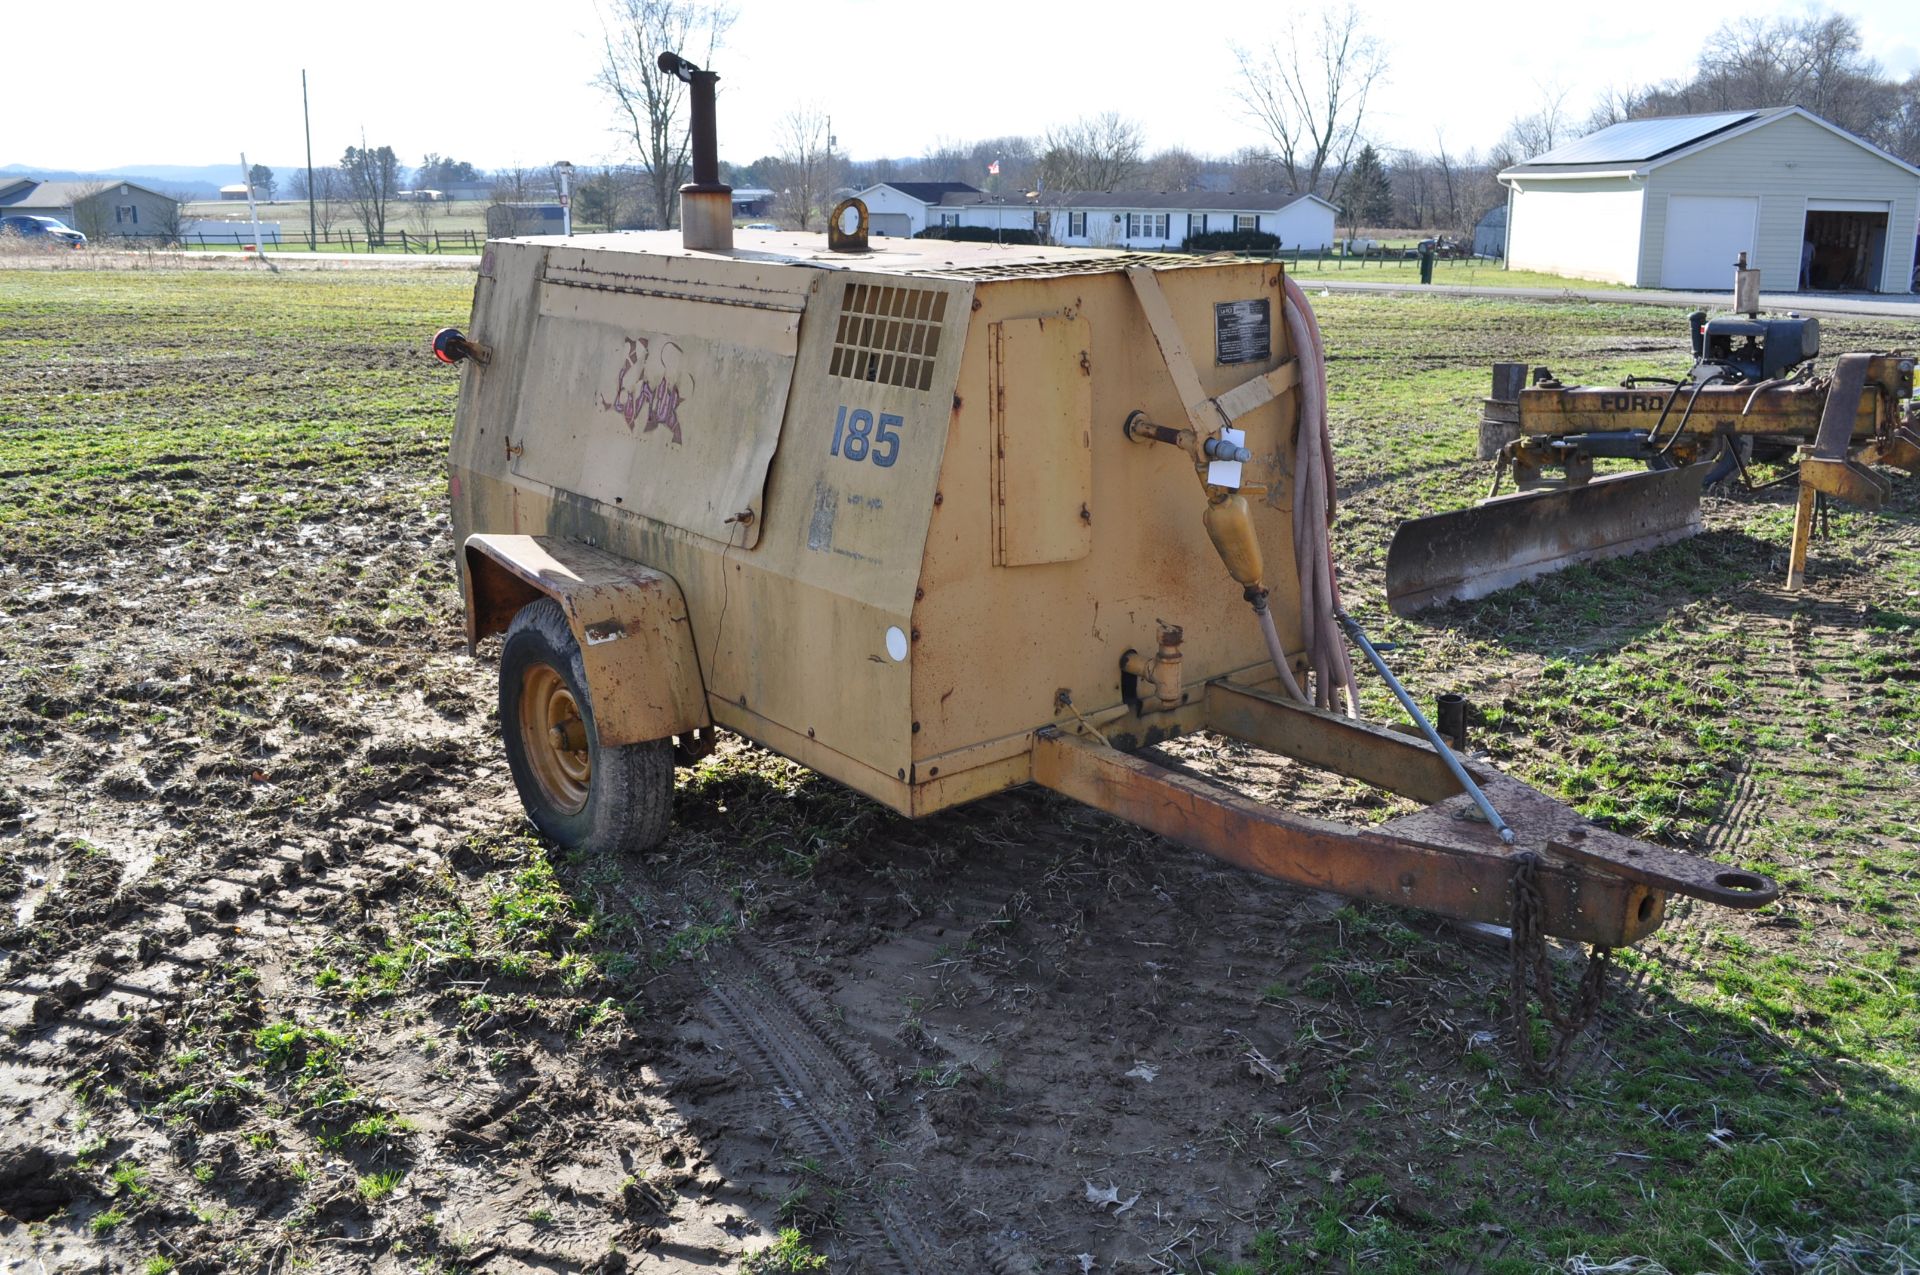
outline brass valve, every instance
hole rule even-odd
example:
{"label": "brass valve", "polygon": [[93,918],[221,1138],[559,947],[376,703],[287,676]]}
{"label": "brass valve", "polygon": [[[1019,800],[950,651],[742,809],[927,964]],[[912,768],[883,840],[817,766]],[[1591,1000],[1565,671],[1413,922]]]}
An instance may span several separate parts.
{"label": "brass valve", "polygon": [[1150,686],[1156,709],[1169,709],[1178,706],[1183,700],[1181,644],[1184,638],[1182,627],[1162,623],[1160,631],[1158,652],[1151,658],[1143,656],[1136,650],[1129,650],[1121,659],[1122,672],[1136,678],[1143,684],[1138,699],[1144,703],[1149,697],[1145,692]]}

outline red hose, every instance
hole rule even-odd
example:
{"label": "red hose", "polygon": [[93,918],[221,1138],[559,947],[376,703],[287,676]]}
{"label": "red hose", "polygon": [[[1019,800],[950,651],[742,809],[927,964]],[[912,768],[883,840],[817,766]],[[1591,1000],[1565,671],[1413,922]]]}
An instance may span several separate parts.
{"label": "red hose", "polygon": [[1329,527],[1335,511],[1337,489],[1332,471],[1324,344],[1310,304],[1295,279],[1284,276],[1284,312],[1290,340],[1301,366],[1301,408],[1296,439],[1293,514],[1296,566],[1299,578],[1303,633],[1309,662],[1315,673],[1314,701],[1324,707],[1334,707],[1336,692],[1344,692],[1348,715],[1357,715],[1354,680],[1346,646],[1337,621],[1340,596],[1331,553]]}

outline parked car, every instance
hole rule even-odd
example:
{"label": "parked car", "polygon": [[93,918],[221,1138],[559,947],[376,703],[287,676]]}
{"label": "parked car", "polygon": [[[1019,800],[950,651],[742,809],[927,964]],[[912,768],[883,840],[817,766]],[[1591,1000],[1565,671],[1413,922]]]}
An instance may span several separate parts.
{"label": "parked car", "polygon": [[748,230],[765,231],[775,231],[779,229],[777,224],[769,222],[755,222],[747,223],[743,228]]}
{"label": "parked car", "polygon": [[63,248],[78,249],[87,243],[86,235],[51,217],[15,214],[0,218],[0,238],[51,248]]}

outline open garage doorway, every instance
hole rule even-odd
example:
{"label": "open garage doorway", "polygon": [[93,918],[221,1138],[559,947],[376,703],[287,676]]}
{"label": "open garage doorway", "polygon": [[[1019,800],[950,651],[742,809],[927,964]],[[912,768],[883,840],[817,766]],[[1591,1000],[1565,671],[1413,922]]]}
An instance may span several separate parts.
{"label": "open garage doorway", "polygon": [[1810,201],[1806,216],[1801,258],[1800,289],[1828,291],[1877,291],[1881,289],[1890,211],[1885,201]]}

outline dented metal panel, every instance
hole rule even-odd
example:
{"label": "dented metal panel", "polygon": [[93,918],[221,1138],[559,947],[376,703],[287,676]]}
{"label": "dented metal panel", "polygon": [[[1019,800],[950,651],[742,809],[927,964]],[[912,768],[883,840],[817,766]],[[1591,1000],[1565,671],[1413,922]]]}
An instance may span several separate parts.
{"label": "dented metal panel", "polygon": [[727,545],[750,549],[759,539],[765,481],[779,437],[793,375],[800,315],[798,305],[775,309],[555,282],[551,265],[538,294],[538,316],[530,342],[517,416],[539,427],[514,456],[514,473],[616,507],[644,489],[649,516]]}
{"label": "dented metal panel", "polygon": [[629,560],[576,543],[542,536],[475,534],[465,540],[469,641],[504,630],[521,605],[539,595],[558,602],[581,649],[597,734],[602,745],[619,746],[676,736],[711,725],[689,617],[678,585],[666,575]]}
{"label": "dented metal panel", "polygon": [[1075,314],[1000,320],[989,327],[989,406],[994,434],[992,457],[994,562],[1001,567],[1075,561],[1085,557],[1092,543],[1092,367],[1087,322]]}

